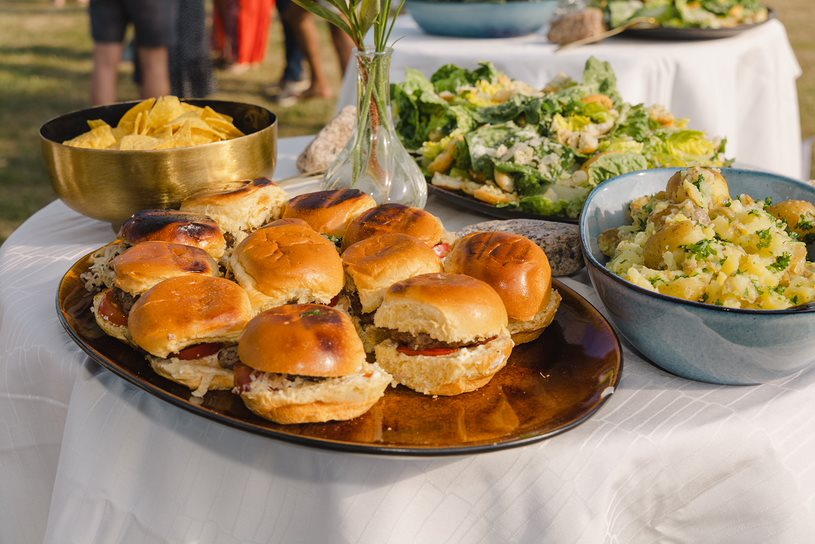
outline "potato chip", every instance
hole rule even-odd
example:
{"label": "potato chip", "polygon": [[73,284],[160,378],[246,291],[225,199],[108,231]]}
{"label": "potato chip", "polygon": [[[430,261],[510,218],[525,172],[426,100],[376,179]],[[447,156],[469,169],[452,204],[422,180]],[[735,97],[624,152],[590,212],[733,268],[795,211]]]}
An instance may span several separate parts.
{"label": "potato chip", "polygon": [[202,108],[188,103],[182,102],[175,96],[162,96],[157,99],[151,98],[139,103],[124,114],[115,128],[100,119],[87,121],[91,130],[71,140],[65,141],[66,145],[103,149],[138,150],[167,149],[197,145],[225,140],[243,136],[243,132],[235,127],[230,116],[219,113],[208,106]]}
{"label": "potato chip", "polygon": [[133,128],[136,118],[139,113],[148,111],[152,108],[156,101],[156,98],[150,98],[141,102],[133,107],[124,114],[117,125],[117,127],[123,130],[125,134],[129,134],[133,133]]}
{"label": "potato chip", "polygon": [[64,145],[76,147],[95,149],[105,149],[115,144],[116,140],[110,126],[105,123],[103,125],[99,125],[88,131],[72,139],[64,141]]}
{"label": "potato chip", "polygon": [[159,139],[144,135],[132,134],[123,137],[119,143],[119,150],[150,150],[155,149],[157,145],[162,141]]}

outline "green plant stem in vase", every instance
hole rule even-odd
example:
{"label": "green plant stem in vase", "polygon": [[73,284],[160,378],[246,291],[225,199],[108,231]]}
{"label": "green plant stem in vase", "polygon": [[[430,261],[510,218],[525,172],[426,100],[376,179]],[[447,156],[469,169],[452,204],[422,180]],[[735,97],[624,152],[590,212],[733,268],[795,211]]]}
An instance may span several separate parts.
{"label": "green plant stem in vase", "polygon": [[[323,185],[324,189],[355,188],[372,195],[378,203],[393,202],[423,207],[427,197],[425,178],[416,162],[407,152],[396,134],[390,110],[390,62],[393,50],[387,44],[396,18],[405,0],[392,13],[390,0],[327,0],[337,11],[325,7],[314,0],[294,0],[301,6],[335,25],[351,37],[357,48],[355,56],[358,73],[357,111],[354,132],[348,144],[328,170]],[[366,48],[364,40],[369,30],[373,31],[374,49]]]}

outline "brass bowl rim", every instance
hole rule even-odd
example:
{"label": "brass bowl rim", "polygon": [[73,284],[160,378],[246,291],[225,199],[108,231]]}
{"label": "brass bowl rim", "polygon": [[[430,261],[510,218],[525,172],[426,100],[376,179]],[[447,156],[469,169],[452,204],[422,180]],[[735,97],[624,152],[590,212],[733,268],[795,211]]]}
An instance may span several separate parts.
{"label": "brass bowl rim", "polygon": [[57,141],[45,136],[43,132],[49,124],[73,116],[117,106],[128,106],[132,107],[144,101],[138,100],[119,102],[75,110],[55,116],[42,124],[39,130],[39,135],[42,140],[50,144],[66,148],[70,148],[72,152],[101,152],[109,154],[137,155],[146,154],[172,154],[180,151],[194,149],[208,149],[217,146],[228,145],[234,142],[241,141],[245,138],[261,134],[277,125],[278,117],[275,113],[266,107],[251,103],[226,100],[195,98],[179,98],[180,101],[196,105],[202,104],[211,106],[216,112],[221,113],[211,104],[230,104],[257,108],[266,112],[270,115],[271,121],[269,125],[259,130],[238,137],[220,141],[175,148],[163,149],[141,150],[102,149],[68,146],[61,142]]}

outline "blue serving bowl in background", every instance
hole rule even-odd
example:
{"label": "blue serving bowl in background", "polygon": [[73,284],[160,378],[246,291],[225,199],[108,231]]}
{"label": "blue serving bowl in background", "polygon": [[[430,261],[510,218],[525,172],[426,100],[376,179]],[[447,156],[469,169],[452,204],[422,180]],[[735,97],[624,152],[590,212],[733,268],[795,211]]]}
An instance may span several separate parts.
{"label": "blue serving bowl in background", "polygon": [[[656,293],[630,283],[605,268],[607,259],[598,246],[598,236],[606,230],[629,223],[628,204],[633,198],[663,191],[676,168],[664,168],[631,173],[604,182],[589,195],[581,216],[580,223],[583,254],[592,283],[608,310],[610,320],[621,334],[642,354],[658,366],[682,377],[720,384],[756,384],[787,377],[815,362],[815,309],[766,311],[735,309],[689,301]],[[800,181],[765,172],[723,168],[722,173],[727,180],[733,197],[746,192],[757,200],[770,196],[776,202],[791,199],[815,201],[815,187]]]}
{"label": "blue serving bowl in background", "polygon": [[427,0],[407,0],[408,12],[425,32],[436,35],[475,38],[497,38],[523,36],[537,31],[549,22],[559,0],[533,0],[500,2],[487,0],[475,2],[454,2]]}

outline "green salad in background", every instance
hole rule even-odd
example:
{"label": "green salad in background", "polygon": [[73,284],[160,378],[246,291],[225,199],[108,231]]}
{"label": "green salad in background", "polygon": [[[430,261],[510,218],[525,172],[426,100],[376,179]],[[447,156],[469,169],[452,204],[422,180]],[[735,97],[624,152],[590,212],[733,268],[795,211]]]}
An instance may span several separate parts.
{"label": "green salad in background", "polygon": [[703,132],[686,128],[686,120],[678,119],[663,107],[630,104],[623,101],[617,89],[615,74],[608,63],[591,58],[587,61],[581,83],[562,75],[540,90],[508,77],[486,61],[472,70],[449,64],[440,68],[429,79],[418,70],[407,69],[404,82],[392,86],[392,100],[398,133],[406,147],[413,152],[424,172],[434,186],[463,192],[490,204],[517,208],[526,212],[549,216],[578,217],[589,192],[601,182],[624,173],[648,168],[697,165],[724,166],[732,163],[724,157],[725,141],[707,137]]}
{"label": "green salad in background", "polygon": [[635,18],[648,17],[655,19],[660,26],[679,28],[730,28],[742,25],[760,23],[766,21],[769,15],[768,8],[758,0],[592,0],[591,5],[604,10],[610,27],[620,26]]}

